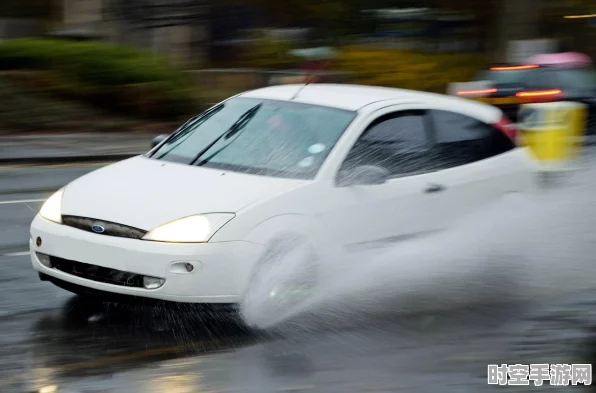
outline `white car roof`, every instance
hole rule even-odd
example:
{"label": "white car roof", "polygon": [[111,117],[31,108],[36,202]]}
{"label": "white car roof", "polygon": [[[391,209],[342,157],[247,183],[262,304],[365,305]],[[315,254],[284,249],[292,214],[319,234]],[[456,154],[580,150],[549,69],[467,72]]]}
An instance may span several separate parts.
{"label": "white car roof", "polygon": [[[239,96],[246,97],[287,101],[291,100],[300,103],[325,106],[352,111],[358,111],[369,105],[387,100],[403,100],[403,103],[410,103],[431,102],[435,104],[445,105],[445,110],[466,107],[464,112],[472,112],[482,117],[498,120],[501,114],[500,110],[492,106],[467,99],[439,94],[410,90],[393,88],[344,84],[311,84],[306,86],[302,84],[289,84],[262,88],[246,92]],[[293,99],[294,95],[302,88],[299,94]]]}

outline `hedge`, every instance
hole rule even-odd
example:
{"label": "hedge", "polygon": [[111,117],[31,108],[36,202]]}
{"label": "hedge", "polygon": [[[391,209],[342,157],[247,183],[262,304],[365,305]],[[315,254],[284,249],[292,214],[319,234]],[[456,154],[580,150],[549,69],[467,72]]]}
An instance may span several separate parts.
{"label": "hedge", "polygon": [[470,80],[478,71],[486,65],[487,61],[483,56],[472,54],[462,54],[458,53],[446,54],[423,53],[405,50],[372,49],[358,46],[343,47],[340,54],[334,61],[334,68],[351,73],[355,83],[380,86],[403,88],[441,93],[445,93],[448,84],[452,82],[460,82]]}
{"label": "hedge", "polygon": [[11,71],[23,81],[42,86],[60,95],[82,100],[127,114],[163,118],[177,118],[195,111],[197,102],[188,76],[178,69],[152,54],[128,47],[98,42],[77,42],[49,39],[14,39],[0,44],[0,71]]}
{"label": "hedge", "polygon": [[[417,90],[445,93],[448,83],[466,81],[474,77],[478,70],[486,66],[488,60],[481,55],[473,54],[449,53],[424,53],[411,50],[379,49],[357,45],[338,48],[339,54],[331,63],[330,69],[350,73],[352,82],[359,84],[403,88]],[[300,61],[285,53],[292,44],[281,41],[263,40],[256,44],[252,51],[241,59],[244,66],[261,67],[272,69],[295,68]]]}
{"label": "hedge", "polygon": [[83,130],[90,131],[100,131],[127,130],[137,125],[144,125],[143,123],[134,119],[115,116],[79,102],[61,100],[43,90],[40,90],[17,83],[0,76],[0,132],[47,131],[79,131]]}

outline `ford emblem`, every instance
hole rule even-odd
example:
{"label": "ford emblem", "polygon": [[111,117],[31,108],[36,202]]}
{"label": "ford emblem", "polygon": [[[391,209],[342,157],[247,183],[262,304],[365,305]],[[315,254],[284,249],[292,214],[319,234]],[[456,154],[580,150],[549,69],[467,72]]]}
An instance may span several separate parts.
{"label": "ford emblem", "polygon": [[106,230],[105,229],[103,226],[99,225],[94,225],[90,228],[96,233],[102,233]]}

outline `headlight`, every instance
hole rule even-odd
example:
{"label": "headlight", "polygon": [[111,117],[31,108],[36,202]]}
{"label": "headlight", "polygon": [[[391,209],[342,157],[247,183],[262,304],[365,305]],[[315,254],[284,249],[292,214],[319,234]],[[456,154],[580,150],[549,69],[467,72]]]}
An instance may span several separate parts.
{"label": "headlight", "polygon": [[208,241],[218,230],[236,215],[229,213],[213,213],[208,214],[185,217],[162,225],[148,232],[142,239],[147,240],[163,242],[182,243],[203,243]]}
{"label": "headlight", "polygon": [[63,190],[59,190],[50,197],[42,206],[39,212],[40,216],[48,220],[58,223],[62,223],[61,214],[61,206],[62,202]]}

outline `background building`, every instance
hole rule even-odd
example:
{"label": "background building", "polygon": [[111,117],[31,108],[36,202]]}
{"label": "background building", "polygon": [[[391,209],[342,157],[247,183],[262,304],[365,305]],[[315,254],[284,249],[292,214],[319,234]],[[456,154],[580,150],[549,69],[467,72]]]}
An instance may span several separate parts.
{"label": "background building", "polygon": [[199,67],[205,63],[209,38],[208,19],[208,6],[201,1],[191,0],[56,0],[52,20],[54,27],[48,34],[69,39],[89,40],[93,39],[106,40],[133,45],[165,55],[172,60],[182,62],[194,67]]}

